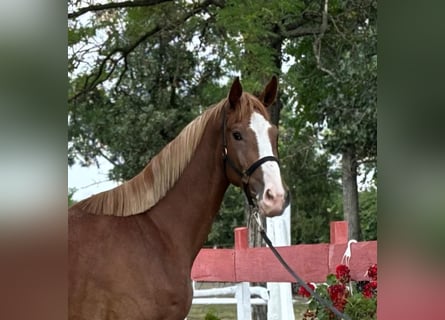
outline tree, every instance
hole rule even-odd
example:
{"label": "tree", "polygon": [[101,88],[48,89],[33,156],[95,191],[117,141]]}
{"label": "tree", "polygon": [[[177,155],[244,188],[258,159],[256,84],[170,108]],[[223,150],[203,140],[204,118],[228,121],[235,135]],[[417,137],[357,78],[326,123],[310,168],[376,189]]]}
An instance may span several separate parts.
{"label": "tree", "polygon": [[68,193],[68,207],[69,207],[74,204],[77,202],[73,199],[73,197],[74,193],[78,190],[75,188],[69,188]]}
{"label": "tree", "polygon": [[[94,25],[96,35],[103,28],[110,35],[98,51],[111,51],[105,55],[98,55],[95,66],[86,73],[75,77],[71,83],[69,103],[69,159],[71,164],[76,159],[87,166],[99,156],[104,157],[114,165],[110,178],[114,180],[127,180],[140,171],[149,159],[155,155],[163,146],[176,136],[180,129],[198,114],[200,109],[222,97],[222,88],[206,82],[213,77],[218,78],[220,70],[218,58],[209,61],[206,65],[198,64],[198,58],[188,46],[193,35],[188,29],[195,22],[186,20],[192,13],[183,14],[181,7],[163,3],[162,8],[155,7],[127,9],[126,15],[115,12],[112,19],[125,23],[126,28],[120,31],[110,20]],[[176,26],[174,21],[161,30],[159,24],[178,16],[185,24]],[[71,60],[76,62],[80,55],[74,55]],[[110,57],[118,53],[119,57],[114,60]],[[122,62],[117,60],[123,56]]]}
{"label": "tree", "polygon": [[[288,186],[290,190],[292,202],[292,243],[325,243],[329,242],[330,233],[329,222],[335,220],[341,220],[342,216],[341,206],[339,202],[341,198],[341,188],[338,182],[340,175],[338,171],[332,169],[332,164],[329,160],[329,154],[323,152],[316,138],[313,127],[309,126],[297,132],[292,126],[285,126],[281,133],[281,144],[280,153],[286,155],[281,160],[283,175],[288,178]],[[289,120],[285,112],[283,121]]]}
{"label": "tree", "polygon": [[[346,207],[346,217],[354,217],[354,212],[348,209],[349,203],[353,203],[357,165],[365,160],[370,168],[375,168],[375,80],[376,76],[375,27],[375,1],[269,1],[213,0],[193,1],[143,0],[91,4],[80,0],[69,0],[68,29],[69,51],[69,161],[90,165],[102,156],[115,165],[109,177],[114,180],[126,180],[133,176],[202,109],[223,98],[227,91],[225,84],[234,74],[241,75],[246,91],[259,91],[273,73],[280,76],[280,92],[272,113],[273,122],[281,127],[280,155],[283,173],[292,193],[295,218],[292,225],[295,243],[327,241],[329,221],[341,218],[341,206]],[[244,222],[242,192],[232,188],[227,193],[222,209],[209,236],[208,245],[228,245],[233,236],[233,227]],[[343,205],[337,200],[341,198],[338,181],[339,173],[332,169],[332,155],[342,154],[345,171],[343,182],[344,198]],[[294,57],[296,63],[282,75],[282,66]],[[351,174],[346,180],[348,169]]]}
{"label": "tree", "polygon": [[366,190],[359,193],[359,198],[361,217],[361,223],[362,239],[366,241],[377,240],[377,192],[376,188],[371,188],[368,190]]}
{"label": "tree", "polygon": [[242,205],[244,200],[244,195],[242,190],[233,186],[230,186],[226,192],[222,206],[220,210],[221,214],[217,215],[214,222],[206,244],[206,246],[212,246],[227,248],[232,248],[234,243],[234,228],[245,225],[245,218]]}
{"label": "tree", "polygon": [[[243,81],[255,91],[272,74],[280,74],[283,60],[282,49],[284,41],[288,38],[294,38],[310,34],[316,34],[320,32],[320,28],[317,14],[310,18],[306,15],[305,8],[290,1],[260,1],[255,2],[235,1],[228,1],[227,5],[222,8],[218,15],[220,26],[228,34],[224,36],[233,53],[237,53],[233,56],[229,56],[233,68],[240,70],[243,77]],[[277,100],[270,110],[272,123],[278,126],[283,105],[282,98],[284,91],[283,88],[278,94]],[[262,246],[263,242],[257,224],[251,224],[249,230],[249,246]],[[253,319],[265,319],[267,315],[267,309],[256,305],[253,309]],[[246,219],[248,222],[249,214],[248,205],[246,209]],[[234,16],[244,18],[233,20]]]}
{"label": "tree", "polygon": [[[275,74],[280,76],[280,92],[271,116],[285,137],[280,144],[283,171],[294,198],[293,202],[298,218],[293,227],[296,232],[295,242],[312,242],[325,240],[329,221],[339,218],[340,206],[336,204],[339,197],[338,173],[332,169],[332,155],[343,155],[344,179],[345,200],[346,216],[355,217],[348,208],[349,203],[353,203],[357,165],[366,161],[369,168],[375,168],[376,151],[375,144],[376,12],[375,1],[259,1],[221,0],[187,1],[143,0],[91,4],[77,0],[69,0],[69,45],[69,161],[90,165],[99,157],[104,157],[115,165],[109,177],[114,180],[126,180],[135,175],[188,122],[209,105],[223,98],[227,91],[225,84],[234,74],[241,74],[245,90],[258,91]],[[226,237],[232,237],[232,225],[242,220],[242,202],[237,191],[229,191],[222,210],[209,237],[209,244],[223,244]],[[294,58],[296,63],[282,75],[282,66]],[[352,175],[346,179],[348,170]]]}
{"label": "tree", "polygon": [[332,154],[340,154],[342,167],[343,207],[345,219],[349,221],[349,238],[360,239],[361,235],[360,229],[357,178],[357,171],[360,163],[369,163],[371,168],[375,168],[377,154],[376,153],[376,80],[377,76],[376,25],[376,1],[348,1],[331,3],[330,19],[332,27],[335,31],[321,34],[313,41],[305,38],[291,44],[288,49],[296,56],[298,62],[294,67],[294,71],[297,75],[293,80],[299,94],[299,108],[311,122],[316,124],[323,137],[323,145]]}

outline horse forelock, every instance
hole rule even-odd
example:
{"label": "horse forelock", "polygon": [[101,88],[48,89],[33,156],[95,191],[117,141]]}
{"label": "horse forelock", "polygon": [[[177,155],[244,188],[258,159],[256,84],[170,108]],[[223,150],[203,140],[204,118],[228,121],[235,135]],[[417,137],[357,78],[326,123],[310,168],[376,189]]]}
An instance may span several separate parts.
{"label": "horse forelock", "polygon": [[265,117],[265,119],[269,121],[270,119],[269,113],[268,113],[266,108],[260,100],[256,97],[250,93],[244,92],[241,96],[239,101],[240,107],[235,109],[233,117],[231,121],[235,122],[239,122],[250,119],[253,112],[258,112]]}

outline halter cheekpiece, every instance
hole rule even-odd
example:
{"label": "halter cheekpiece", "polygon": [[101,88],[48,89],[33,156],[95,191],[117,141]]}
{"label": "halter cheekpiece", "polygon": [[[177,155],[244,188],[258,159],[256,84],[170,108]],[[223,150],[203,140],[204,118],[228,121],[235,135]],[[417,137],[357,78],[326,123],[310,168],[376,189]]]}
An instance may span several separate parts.
{"label": "halter cheekpiece", "polygon": [[222,153],[224,164],[224,171],[227,163],[234,171],[240,177],[243,184],[243,189],[246,196],[249,204],[251,207],[255,205],[253,201],[251,193],[249,191],[249,181],[250,177],[255,171],[258,168],[264,163],[268,161],[276,161],[279,165],[279,160],[273,156],[266,156],[259,159],[252,164],[246,169],[242,170],[238,168],[228,155],[227,150],[227,141],[225,133],[226,129],[226,111],[224,108],[223,115],[222,125],[223,147],[223,153]]}

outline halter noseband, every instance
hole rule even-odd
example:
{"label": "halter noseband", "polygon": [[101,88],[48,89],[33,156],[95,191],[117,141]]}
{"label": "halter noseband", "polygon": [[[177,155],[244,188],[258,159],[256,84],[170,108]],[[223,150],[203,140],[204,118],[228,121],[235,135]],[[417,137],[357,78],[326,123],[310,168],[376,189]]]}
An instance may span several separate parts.
{"label": "halter noseband", "polygon": [[268,161],[276,161],[279,165],[279,160],[273,156],[266,156],[257,160],[252,164],[245,170],[240,170],[230,158],[227,152],[227,142],[225,133],[226,129],[226,113],[224,108],[223,115],[222,135],[223,137],[223,155],[222,153],[224,164],[224,171],[227,163],[234,171],[240,177],[243,184],[243,189],[248,201],[250,207],[255,205],[252,198],[251,194],[249,191],[249,181],[250,177],[255,171],[258,168],[264,163]]}

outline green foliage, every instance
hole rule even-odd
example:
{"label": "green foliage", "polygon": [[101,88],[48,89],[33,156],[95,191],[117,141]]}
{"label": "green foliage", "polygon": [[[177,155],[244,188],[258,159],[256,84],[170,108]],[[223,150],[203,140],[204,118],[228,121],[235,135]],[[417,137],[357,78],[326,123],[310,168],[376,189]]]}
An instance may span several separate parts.
{"label": "green foliage", "polygon": [[290,72],[295,72],[295,76],[290,79],[295,85],[299,94],[299,104],[300,112],[313,121],[323,136],[323,146],[333,154],[339,153],[352,144],[355,148],[359,159],[376,159],[377,132],[376,128],[377,68],[377,35],[375,18],[376,14],[376,2],[364,0],[353,2],[349,1],[336,3],[337,15],[332,17],[336,29],[326,33],[321,39],[317,47],[310,38],[300,39],[290,44],[287,49],[289,54],[295,55],[299,63],[295,64]]}
{"label": "green foliage", "polygon": [[206,243],[206,246],[214,245],[220,247],[233,247],[234,243],[234,236],[233,232],[234,228],[245,225],[244,212],[244,204],[245,202],[243,193],[241,189],[233,186],[230,186],[225,195],[224,200],[219,213],[216,217]]}
{"label": "green foliage", "polygon": [[[69,160],[71,164],[77,161],[84,165],[91,165],[99,155],[106,157],[114,166],[109,177],[114,180],[127,180],[136,175],[155,154],[178,134],[180,130],[200,112],[200,108],[205,108],[222,96],[220,87],[218,93],[213,82],[207,87],[206,80],[219,70],[215,62],[212,66],[212,70],[205,69],[201,78],[195,73],[198,66],[197,56],[193,54],[187,46],[191,34],[183,34],[181,30],[173,30],[169,33],[157,34],[139,46],[127,57],[124,64],[115,66],[121,73],[118,79],[119,85],[112,90],[98,87],[80,96],[69,104],[69,141],[72,142],[69,149]],[[177,15],[181,8],[172,8],[167,12],[160,13],[154,9],[135,8],[127,18],[127,27],[118,42],[127,42],[138,37],[140,32],[152,24],[153,20],[147,21],[146,14],[150,15],[160,23],[167,19],[166,14]],[[82,77],[72,81],[72,92],[79,91],[86,78]],[[123,73],[128,65],[138,66],[130,71]],[[209,91],[218,97],[209,96]],[[202,92],[202,97],[198,96]]]}
{"label": "green foliage", "polygon": [[360,294],[355,294],[348,298],[348,303],[346,304],[344,312],[349,315],[352,320],[373,320],[377,319],[377,297],[370,298],[366,298]]}
{"label": "green foliage", "polygon": [[216,311],[212,309],[210,310],[209,310],[205,316],[204,320],[220,320],[220,319],[217,315]]}
{"label": "green foliage", "polygon": [[[331,303],[336,309],[345,314],[352,320],[371,320],[376,319],[377,309],[377,273],[373,279],[373,287],[375,290],[369,291],[370,281],[362,281],[359,287],[358,282],[350,281],[350,269],[343,265],[340,269],[337,267],[336,275],[332,274],[328,275],[325,283],[319,283],[314,291],[326,302]],[[303,320],[327,320],[336,318],[333,313],[316,299],[312,296],[307,309],[303,316]],[[300,287],[298,291],[298,295],[309,297],[309,293],[304,288]],[[377,270],[377,265],[371,266]]]}
{"label": "green foliage", "polygon": [[[362,232],[361,241],[368,241],[377,240],[377,188],[371,188],[364,191],[359,192],[359,204],[361,232]],[[341,220],[343,210],[342,199],[340,194],[338,194],[337,199],[333,202],[332,207],[336,214],[334,215],[337,217],[333,220]]]}
{"label": "green foliage", "polygon": [[317,143],[314,130],[309,126],[297,132],[292,126],[287,126],[288,115],[285,111],[282,115],[283,128],[281,130],[281,137],[280,148],[282,173],[285,178],[291,194],[292,212],[292,243],[312,243],[329,242],[329,222],[333,220],[340,220],[342,216],[341,210],[336,204],[338,199],[341,195],[341,190],[338,181],[339,173],[331,169],[333,164],[329,161],[329,155],[321,152]]}
{"label": "green foliage", "polygon": [[334,284],[337,283],[337,279],[335,275],[333,274],[329,274],[326,278],[326,284],[329,286]]}
{"label": "green foliage", "polygon": [[[223,98],[227,93],[226,82],[235,75],[241,74],[244,88],[250,91],[259,91],[272,74],[280,75],[281,133],[279,149],[283,174],[292,194],[292,243],[328,242],[329,238],[329,221],[342,219],[341,191],[338,172],[333,169],[332,157],[351,143],[355,146],[360,160],[369,160],[367,169],[375,169],[376,149],[376,0],[347,1],[329,1],[329,26],[323,37],[317,33],[321,23],[321,2],[295,1],[250,1],[226,0],[204,5],[191,1],[168,2],[157,5],[99,11],[68,22],[69,59],[68,158],[70,166],[76,162],[86,166],[96,163],[99,157],[104,157],[115,166],[109,174],[111,180],[126,180],[138,173],[182,128],[205,108]],[[206,245],[230,245],[233,241],[233,227],[244,224],[244,200],[240,191],[230,187]],[[362,229],[366,240],[376,236],[375,205],[370,194],[362,199]],[[281,65],[293,57],[297,61],[286,74],[281,74]],[[319,39],[319,51],[313,51],[317,44],[313,39]],[[77,2],[69,0],[69,6],[75,6]],[[315,33],[298,33],[310,29]]]}
{"label": "green foliage", "polygon": [[365,191],[359,193],[360,216],[360,220],[362,233],[362,237],[364,241],[377,240],[377,191],[374,187],[372,189]]}
{"label": "green foliage", "polygon": [[[323,307],[321,307],[319,302],[313,298],[309,304],[308,308],[312,310],[316,310],[317,318],[318,319],[320,320],[329,319],[329,315],[328,310],[327,310]],[[329,301],[330,299],[328,291],[328,286],[323,284],[321,284],[315,290],[322,299]],[[334,284],[332,283],[336,281],[332,281],[328,279],[329,283],[329,285]],[[332,276],[333,275],[329,275],[328,278]]]}
{"label": "green foliage", "polygon": [[76,203],[77,202],[73,199],[74,193],[78,190],[75,188],[69,188],[68,191],[68,207],[69,207]]}
{"label": "green foliage", "polygon": [[69,28],[68,31],[68,45],[71,46],[89,37],[93,37],[95,35],[96,29],[92,27],[79,27],[75,29],[73,28]]}
{"label": "green foliage", "polygon": [[377,35],[376,19],[377,9],[376,1],[370,0],[358,1],[333,1],[329,5],[328,29],[313,38],[300,38],[290,41],[286,48],[286,53],[295,57],[296,62],[289,71],[288,81],[296,88],[298,103],[296,113],[301,115],[306,121],[310,121],[318,132],[323,148],[332,155],[342,155],[346,159],[352,159],[352,163],[343,163],[351,172],[343,171],[343,180],[344,199],[347,203],[345,215],[349,220],[350,232],[355,238],[360,238],[359,213],[356,206],[358,200],[353,189],[357,188],[354,181],[357,165],[365,161],[369,164],[366,169],[376,172],[377,146]]}

